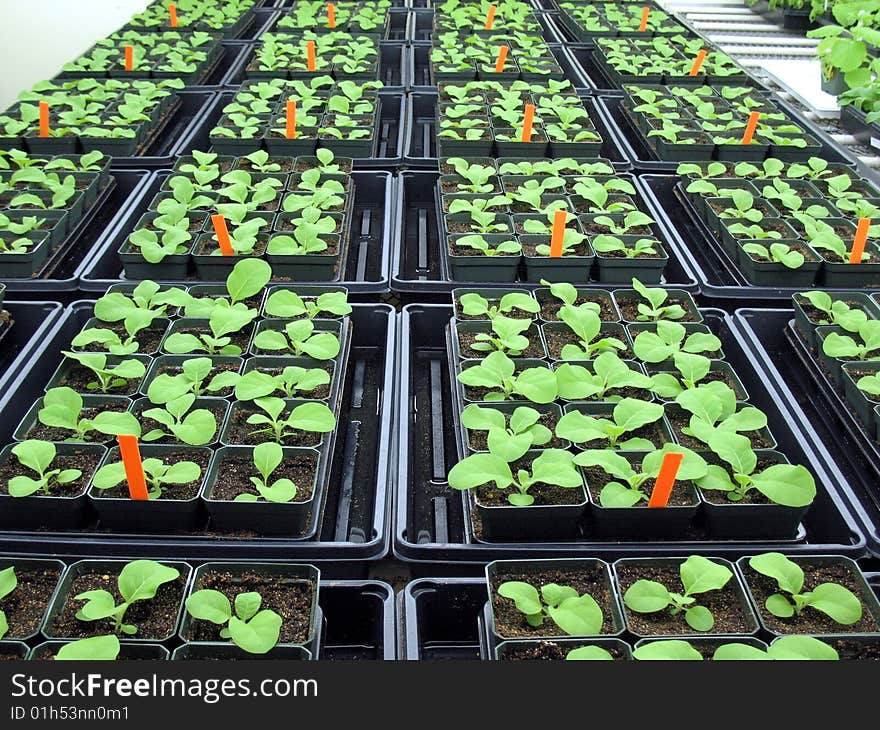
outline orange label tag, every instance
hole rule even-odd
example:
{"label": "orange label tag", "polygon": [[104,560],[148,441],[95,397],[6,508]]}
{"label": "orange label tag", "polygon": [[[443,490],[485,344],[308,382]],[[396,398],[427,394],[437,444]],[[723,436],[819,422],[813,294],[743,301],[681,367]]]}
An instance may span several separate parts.
{"label": "orange label tag", "polygon": [[133,46],[127,44],[124,48],[125,66],[125,71],[133,71]]}
{"label": "orange label tag", "polygon": [[211,218],[221,252],[225,256],[233,256],[234,252],[230,240],[226,221],[224,216],[220,214],[213,214]]}
{"label": "orange label tag", "polygon": [[487,16],[486,22],[484,28],[487,30],[491,30],[493,26],[496,12],[496,7],[494,4],[489,6]]}
{"label": "orange label tag", "polygon": [[556,258],[561,257],[563,253],[563,246],[567,216],[567,211],[560,209],[555,212],[552,228],[550,247],[550,258]]}
{"label": "orange label tag", "polygon": [[667,453],[664,458],[652,492],[648,502],[648,507],[666,507],[674,485],[677,474],[684,457],[684,453],[676,453]]}
{"label": "orange label tag", "polygon": [[640,21],[639,31],[644,33],[647,29],[647,25],[649,16],[650,8],[646,6],[642,8],[641,23]]}
{"label": "orange label tag", "polygon": [[857,229],[852,248],[849,262],[857,264],[861,263],[871,223],[871,218],[861,218],[858,222]]}
{"label": "orange label tag", "polygon": [[178,27],[177,9],[175,4],[169,4],[168,8],[169,12],[170,20],[170,25],[175,28]]}
{"label": "orange label tag", "polygon": [[316,69],[316,58],[315,41],[307,41],[307,70],[313,73]]}
{"label": "orange label tag", "polygon": [[149,499],[143,467],[138,445],[138,439],[134,434],[117,435],[120,454],[122,459],[128,485],[130,497],[135,500],[145,500]]}
{"label": "orange label tag", "polygon": [[509,48],[507,45],[502,45],[499,50],[499,52],[495,68],[495,72],[498,73],[502,72],[504,68],[507,59]]}
{"label": "orange label tag", "polygon": [[698,54],[690,71],[688,76],[695,77],[698,73],[701,66],[707,55],[707,49],[701,49]]}
{"label": "orange label tag", "polygon": [[39,137],[49,137],[49,106],[48,102],[42,101],[39,104]]}
{"label": "orange label tag", "polygon": [[524,121],[521,138],[522,143],[531,141],[533,123],[535,108],[535,104],[526,104],[525,109]]}
{"label": "orange label tag", "polygon": [[294,139],[296,134],[296,101],[290,99],[286,104],[286,137],[289,139]]}
{"label": "orange label tag", "polygon": [[751,144],[755,133],[760,116],[760,112],[754,111],[751,113],[742,138],[742,144],[746,145]]}
{"label": "orange label tag", "polygon": [[327,7],[328,19],[328,25],[331,29],[336,27],[335,6],[333,3],[328,3]]}

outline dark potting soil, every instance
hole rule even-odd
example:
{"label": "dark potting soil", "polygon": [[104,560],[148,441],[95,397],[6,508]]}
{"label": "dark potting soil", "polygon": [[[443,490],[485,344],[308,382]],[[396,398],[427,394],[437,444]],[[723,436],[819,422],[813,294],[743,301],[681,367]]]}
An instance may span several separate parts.
{"label": "dark potting soil", "polygon": [[[579,294],[573,306],[579,306],[585,303],[590,302],[598,304],[600,308],[599,317],[604,322],[619,322],[619,316],[611,300],[606,297],[602,296],[587,294]],[[554,297],[540,300],[541,307],[540,316],[543,321],[559,321],[557,314],[563,305],[562,301]]]}
{"label": "dark potting soil", "polygon": [[[234,574],[226,572],[210,572],[199,579],[193,590],[212,589],[224,594],[234,604],[235,595],[247,592],[258,592],[262,598],[261,610],[272,610],[281,616],[282,622],[279,643],[301,644],[306,642],[310,637],[311,608],[316,586],[302,580],[294,581],[278,575],[262,575],[250,572]],[[221,626],[191,617],[185,636],[188,641],[228,641],[220,637]]]}
{"label": "dark potting soil", "polygon": [[[251,335],[253,331],[253,325],[246,325],[242,330],[227,335],[231,340],[230,344],[237,346],[241,349],[241,353],[246,352],[249,344]],[[202,335],[206,335],[213,337],[211,330],[207,327],[181,327],[174,330],[175,333],[184,334],[190,334],[198,338]],[[205,353],[195,353],[195,357]]]}
{"label": "dark potting soil", "polygon": [[862,618],[854,624],[847,626],[836,622],[824,614],[810,607],[806,607],[800,615],[789,618],[779,618],[768,612],[765,607],[765,601],[771,595],[780,592],[775,580],[756,572],[746,563],[742,568],[748,586],[752,593],[766,628],[778,634],[815,634],[871,633],[879,630],[874,619],[867,610],[860,591],[849,569],[844,564],[819,565],[804,561],[797,561],[804,573],[804,584],[801,592],[811,591],[818,585],[825,582],[837,583],[849,589],[862,601],[863,611]]}
{"label": "dark potting soil", "polygon": [[[631,439],[637,438],[649,440],[656,448],[660,448],[663,444],[667,442],[667,436],[659,421],[653,423],[647,424],[635,430],[627,432],[619,437],[618,443],[622,443]],[[610,448],[611,444],[608,440],[596,439],[578,444],[578,449],[599,449]],[[594,414],[594,418],[610,420],[610,414]]]}
{"label": "dark potting soil", "polygon": [[[545,328],[544,333],[550,360],[562,360],[562,351],[564,346],[568,344],[579,345],[579,341],[576,335],[571,330],[560,328]],[[625,349],[615,349],[614,352],[622,359],[633,359],[632,351],[623,332],[613,331],[603,324],[595,340],[610,338],[617,339],[625,345]],[[601,353],[597,351],[592,354],[592,360]]]}
{"label": "dark potting soil", "polygon": [[[85,601],[75,599],[76,595],[92,590],[105,590],[113,595],[118,606],[123,600],[118,589],[118,570],[111,573],[87,572],[79,575],[71,584],[64,599],[64,606],[51,622],[50,633],[54,636],[61,637],[84,638],[108,633],[112,626],[111,620],[81,621],[75,616]],[[174,633],[185,586],[185,578],[182,574],[176,579],[159,587],[154,598],[133,603],[126,611],[123,622],[137,626],[137,633],[130,638],[162,640]]]}
{"label": "dark potting soil", "polygon": [[840,660],[869,660],[880,661],[880,638],[875,639],[874,643],[858,642],[853,640],[839,639],[830,639],[824,638],[821,640],[834,648],[838,653]]}
{"label": "dark potting soil", "polygon": [[[682,429],[689,426],[691,415],[688,411],[670,409],[666,415],[678,443],[688,448],[702,450],[706,449],[707,445],[698,439],[683,433]],[[750,432],[740,432],[751,440],[753,449],[772,449],[774,445],[761,431],[752,431]]]}
{"label": "dark potting soil", "polygon": [[622,251],[611,251],[600,254],[602,258],[626,259],[630,260],[649,259],[659,259],[664,257],[664,254],[658,251],[654,253],[641,252],[634,256],[630,256],[628,257],[626,253]]}
{"label": "dark potting soil", "polygon": [[[456,244],[456,242],[450,240],[449,245],[449,254],[457,256],[479,257],[486,256],[482,251],[468,246],[460,246]],[[509,240],[514,240],[512,235]],[[515,256],[519,254],[511,254]]]}
{"label": "dark potting soil", "polygon": [[[261,424],[253,425],[247,423],[247,418],[256,413],[264,414],[256,408],[240,407],[234,409],[230,417],[229,426],[223,440],[225,444],[234,445],[254,445],[273,440],[275,434],[255,433],[266,426]],[[293,431],[287,430],[288,434],[280,442],[285,446],[317,446],[323,441],[323,434],[297,430]],[[290,413],[293,407],[287,406],[279,418],[286,418]]]}
{"label": "dark potting soil", "polygon": [[[323,369],[329,373],[331,378],[331,383],[320,385],[313,390],[307,391],[296,391],[295,397],[306,397],[311,399],[324,400],[329,399],[334,370],[333,364],[323,363],[314,366]],[[278,376],[282,374],[284,367],[258,367],[257,370],[272,376]],[[291,397],[286,395],[279,389],[272,394],[279,397]]]}
{"label": "dark potting soil", "polygon": [[[63,376],[56,385],[56,387],[69,387],[81,394],[119,395],[130,396],[136,393],[143,378],[127,380],[121,385],[109,387],[104,391],[97,388],[88,388],[89,384],[99,384],[99,380],[92,371],[78,364],[74,364]],[[149,362],[144,364],[148,366]]]}
{"label": "dark potting soil", "polygon": [[[814,306],[805,298],[799,295],[795,295],[799,304],[810,322],[815,325],[829,325],[833,324],[820,309]],[[850,300],[843,300],[851,309],[859,309],[864,311],[864,304]]]}
{"label": "dark potting soil", "polygon": [[[198,464],[201,470],[200,476],[197,480],[183,484],[163,484],[161,500],[188,500],[194,498],[198,493],[203,480],[206,475],[210,457],[210,451],[176,451],[169,449],[161,457],[164,463],[169,465],[184,461],[190,461]],[[119,498],[126,499],[130,497],[127,482],[124,480],[117,485],[111,488],[103,490],[94,489],[90,496],[94,498]],[[118,450],[114,448],[114,453],[111,453],[111,459],[108,463],[119,461]],[[143,458],[149,458],[145,454]]]}
{"label": "dark potting soil", "polygon": [[[38,439],[55,442],[62,442],[69,439],[73,439],[76,435],[72,430],[47,426],[36,420],[34,424],[26,434],[26,439]],[[92,419],[100,412],[122,412],[127,409],[128,403],[113,403],[93,408],[83,408],[80,414],[80,420]],[[113,438],[104,434],[94,431],[90,431],[84,436],[85,440],[99,443]]]}
{"label": "dark potting soil", "polygon": [[498,589],[501,584],[508,581],[517,581],[526,582],[538,589],[552,583],[573,588],[581,595],[590,594],[602,610],[603,617],[602,634],[613,633],[615,629],[611,613],[612,597],[606,574],[601,569],[584,566],[584,568],[561,570],[541,569],[529,570],[519,569],[495,574],[490,581],[490,597],[494,616],[496,633],[500,636],[512,638],[525,637],[559,636],[566,634],[550,620],[546,620],[542,626],[532,627],[527,623],[525,615],[517,610],[513,601],[498,595]]}
{"label": "dark potting soil", "polygon": [[0,648],[0,661],[7,661],[22,660],[25,658],[17,652],[13,650],[9,649],[4,649]]}
{"label": "dark potting soil", "polygon": [[[563,448],[564,444],[563,440],[559,438],[555,435],[555,428],[559,419],[558,413],[553,412],[541,414],[538,423],[550,429],[552,435],[550,441],[540,446],[541,449],[552,448]],[[483,451],[487,450],[487,441],[488,431],[469,430],[468,433],[468,443],[471,448],[478,451]]]}
{"label": "dark potting soil", "polygon": [[[207,410],[213,414],[217,426],[214,435],[208,442],[209,444],[218,441],[226,413],[226,408],[220,405],[201,406],[197,404],[193,406],[192,410],[200,409]],[[143,416],[143,411],[153,408],[151,404],[147,403],[138,407],[134,414],[140,423],[143,433],[145,434],[154,429],[167,429],[162,424],[150,418]],[[181,443],[174,435],[170,433],[160,438],[150,441],[151,444],[168,445],[180,445]]]}
{"label": "dark potting soil", "polygon": [[5,613],[9,629],[4,638],[10,640],[25,638],[37,632],[61,575],[61,570],[57,567],[29,567],[15,565],[15,572],[17,583],[16,589],[0,600],[0,609]]}
{"label": "dark potting soil", "polygon": [[[101,454],[83,449],[69,455],[57,454],[50,466],[51,470],[60,469],[78,469],[83,473],[77,480],[64,484],[55,481],[51,483],[49,496],[62,497],[74,497],[84,492],[101,459]],[[37,474],[24,466],[20,465],[15,455],[11,454],[0,466],[0,494],[9,495],[8,486],[10,480],[17,475],[33,477]],[[40,492],[36,492],[33,496],[47,496]]]}
{"label": "dark potting soil", "polygon": [[[542,359],[545,355],[537,328],[532,326],[522,334],[529,340],[529,345],[523,352],[507,352],[509,357],[532,359]],[[458,330],[457,334],[462,358],[468,359],[475,358],[482,358],[488,355],[491,350],[487,351],[472,349],[472,345],[478,342],[477,337],[479,333]],[[495,337],[491,330],[485,334]]]}
{"label": "dark potting soil", "polygon": [[[488,320],[485,315],[467,315],[462,312],[460,303],[457,299],[455,302],[455,318],[461,321],[473,321],[475,320],[484,321]],[[501,313],[504,316],[511,319],[530,319],[533,317],[532,313],[524,311],[520,309],[512,309],[509,311]],[[490,309],[497,308],[500,302],[500,298],[485,298],[488,303]]]}
{"label": "dark potting soil", "polygon": [[[300,173],[311,169],[316,166],[309,162],[297,160],[294,171]],[[335,158],[332,164],[338,164],[340,169],[340,174],[347,174],[351,172],[351,162],[342,162]]]}
{"label": "dark potting soil", "polygon": [[[250,458],[234,456],[222,460],[219,465],[218,479],[210,494],[210,499],[231,501],[240,494],[260,495],[249,478],[260,476]],[[270,483],[282,478],[290,479],[297,487],[296,497],[291,502],[306,502],[312,497],[314,477],[317,467],[317,459],[311,455],[286,456],[270,477]]]}
{"label": "dark potting soil", "polygon": [[[638,304],[645,303],[641,298],[629,297],[619,297],[617,303],[618,307],[624,320],[630,322],[642,322],[647,320],[638,318],[641,316],[638,310]],[[679,296],[669,295],[661,306],[665,307],[677,304],[685,310],[685,315],[681,318],[675,321],[680,323],[691,322],[699,322],[699,316],[693,310],[693,306],[689,300]]]}
{"label": "dark potting soil", "polygon": [[[223,362],[214,365],[203,382],[203,387],[208,385],[215,376],[222,372],[238,372],[240,368],[240,363],[234,363]],[[166,365],[158,368],[157,375],[163,374],[173,377],[183,373],[183,366],[176,366]],[[199,397],[227,397],[233,393],[233,387],[228,387],[220,390],[209,391],[205,390]]]}
{"label": "dark potting soil", "polygon": [[[160,327],[151,326],[138,332],[135,336],[138,346],[137,353],[144,354],[149,354],[157,351],[166,330],[166,325],[164,321]],[[95,328],[100,329],[108,329],[116,333],[123,342],[127,340],[129,336],[122,323],[108,323]],[[106,352],[106,347],[99,343],[94,343],[84,347],[74,347],[73,350],[91,352]]]}
{"label": "dark potting soil", "polygon": [[[547,660],[557,661],[566,659],[567,654],[577,648],[594,645],[587,642],[561,645],[551,641],[541,641],[532,643],[520,645],[514,648],[507,650],[503,658],[510,661]],[[617,645],[596,645],[610,653],[615,660],[621,660],[625,657]]]}
{"label": "dark potting soil", "polygon": [[[582,487],[567,488],[538,482],[529,487],[528,494],[534,497],[534,505],[569,505],[580,504],[585,500]],[[490,507],[499,506],[511,507],[508,497],[516,488],[512,486],[505,489],[498,489],[493,482],[476,488],[476,500],[482,506]],[[531,473],[531,465],[535,457],[525,457],[509,465],[513,474],[516,474],[518,469],[525,469]]]}
{"label": "dark potting soil", "polygon": [[[711,612],[715,622],[713,628],[707,633],[722,634],[751,634],[758,628],[755,621],[743,607],[738,594],[735,575],[722,589],[694,594],[695,604],[706,608]],[[639,613],[625,607],[630,629],[641,635],[651,636],[693,634],[697,632],[686,623],[683,611],[673,616],[668,608],[654,613]],[[668,567],[652,565],[622,565],[617,568],[619,590],[622,596],[636,581],[641,579],[660,583],[670,591],[684,595],[684,591],[678,567]]]}
{"label": "dark potting soil", "polygon": [[[599,223],[595,220],[585,220],[581,220],[581,225],[585,234],[591,236],[601,234],[614,234],[609,226]],[[625,231],[626,235],[653,236],[653,232],[650,226],[644,225],[630,227]]]}
{"label": "dark potting soil", "polygon": [[[596,505],[600,505],[600,493],[607,483],[614,481],[612,477],[599,467],[583,467],[582,471],[592,500]],[[676,480],[668,501],[668,506],[693,506],[698,500],[693,494],[693,485],[692,481]],[[644,489],[646,495],[650,495],[650,491],[653,487],[653,482],[648,480]],[[628,509],[647,508],[647,500],[638,504]],[[637,465],[636,472],[641,469]]]}

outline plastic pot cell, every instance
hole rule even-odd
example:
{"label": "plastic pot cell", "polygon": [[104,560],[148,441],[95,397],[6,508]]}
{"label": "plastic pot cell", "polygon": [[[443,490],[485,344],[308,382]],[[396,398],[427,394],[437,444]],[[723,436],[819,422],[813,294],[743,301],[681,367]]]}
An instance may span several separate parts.
{"label": "plastic pot cell", "polygon": [[870,361],[862,363],[845,363],[841,369],[841,377],[847,402],[857,415],[864,426],[873,432],[875,421],[875,409],[880,403],[880,397],[869,393],[859,388],[858,383],[862,378],[876,376],[880,370],[880,362],[874,361]]}
{"label": "plastic pot cell", "polygon": [[[81,620],[75,616],[86,601],[75,597],[87,591],[102,590],[109,592],[119,606],[124,600],[118,588],[118,577],[129,561],[123,560],[84,560],[72,564],[67,568],[55,593],[45,620],[42,631],[47,638],[72,640],[110,633],[113,629],[113,619],[90,621]],[[133,602],[124,613],[124,623],[136,626],[136,634],[119,634],[121,639],[138,643],[165,642],[177,632],[182,612],[185,590],[190,578],[191,568],[187,563],[162,560],[161,565],[178,570],[178,577],[159,586],[153,598]]]}
{"label": "plastic pot cell", "polygon": [[[796,294],[791,298],[795,314],[794,320],[796,328],[810,347],[816,347],[816,327],[825,326],[832,324],[822,311],[812,305],[807,298],[800,294]],[[862,292],[847,291],[849,292],[826,292],[832,301],[844,301],[851,309],[856,308],[866,313],[868,319],[880,318],[880,310],[875,302],[869,295]]]}
{"label": "plastic pot cell", "polygon": [[[289,563],[262,563],[208,562],[196,569],[187,596],[203,589],[214,590],[224,594],[233,605],[236,596],[242,593],[257,592],[262,597],[260,610],[271,610],[280,615],[282,622],[277,646],[294,646],[306,648],[314,657],[318,655],[321,633],[321,612],[318,604],[320,572],[315,566]],[[224,642],[220,634],[222,626],[206,620],[195,618],[185,610],[179,636],[184,641],[193,644]]]}
{"label": "plastic pot cell", "polygon": [[[116,658],[120,660],[144,660],[163,661],[169,659],[170,654],[167,648],[159,644],[147,643],[136,643],[121,639],[119,653]],[[60,649],[70,642],[62,641],[47,641],[33,648],[28,655],[28,660],[53,660]]]}
{"label": "plastic pot cell", "polygon": [[[482,321],[466,321],[464,322],[454,322],[452,335],[453,349],[458,352],[458,358],[481,358],[487,355],[488,351],[475,350],[472,346],[481,344],[478,338],[481,335],[495,337],[491,322]],[[546,357],[546,351],[540,329],[537,325],[533,323],[521,333],[529,342],[528,347],[520,352],[510,353],[510,356],[532,359],[542,359]]]}
{"label": "plastic pot cell", "polygon": [[[43,398],[39,398],[25,415],[13,434],[13,438],[18,441],[23,441],[29,439],[37,439],[59,443],[63,442],[74,443],[108,443],[115,441],[115,437],[92,430],[85,434],[86,441],[73,441],[77,435],[71,430],[63,428],[46,426],[38,420],[38,415],[43,406]],[[95,417],[98,413],[106,411],[123,412],[128,410],[131,402],[129,398],[121,396],[110,396],[82,395],[83,408],[80,414],[80,419],[90,419]]]}
{"label": "plastic pot cell", "polygon": [[[643,304],[652,308],[648,301],[633,289],[619,289],[614,291],[613,296],[616,304],[621,314],[622,321],[629,323],[637,323],[642,324],[650,321],[647,316],[640,313],[638,305]],[[687,291],[676,289],[665,289],[666,299],[659,305],[660,309],[677,305],[686,312],[681,318],[673,320],[682,324],[703,322],[703,318],[691,294]]]}
{"label": "plastic pot cell", "polygon": [[508,661],[543,660],[557,661],[566,659],[570,652],[587,647],[595,647],[609,654],[612,660],[630,660],[632,657],[629,645],[619,639],[605,638],[586,639],[570,639],[540,640],[531,639],[525,640],[507,640],[494,647],[491,658],[495,660]]}
{"label": "plastic pot cell", "polygon": [[744,246],[754,242],[768,248],[775,242],[765,242],[741,240],[738,247],[737,260],[740,268],[749,281],[756,286],[785,287],[809,287],[813,285],[822,264],[822,259],[809,247],[802,243],[794,241],[781,242],[803,255],[805,260],[798,268],[791,268],[780,262],[766,259],[762,260],[757,258],[755,254],[745,250]]}
{"label": "plastic pot cell", "polygon": [[203,643],[191,643],[180,646],[171,654],[171,659],[175,661],[219,661],[232,660],[236,661],[247,660],[274,660],[307,661],[315,658],[308,649],[298,646],[276,646],[265,654],[255,654],[249,653],[233,644],[225,642],[205,642]]}
{"label": "plastic pot cell", "polygon": [[[620,313],[612,295],[609,291],[584,287],[580,288],[576,287],[577,297],[572,305],[579,306],[585,303],[591,302],[599,307],[598,314],[602,322],[619,322],[621,318]],[[564,302],[552,294],[550,288],[539,288],[534,291],[534,295],[541,307],[540,319],[546,322],[558,321],[558,313]]]}
{"label": "plastic pot cell", "polygon": [[[70,358],[65,358],[47,384],[46,390],[56,387],[69,387],[83,395],[89,395],[101,392],[101,381],[92,371]],[[144,378],[130,378],[119,384],[114,384],[118,378],[111,378],[106,389],[106,394],[113,395],[132,396],[138,393]],[[145,368],[150,366],[151,360],[150,356],[134,354],[125,356],[107,355],[106,364],[107,368],[114,368],[124,361],[136,360],[144,364]]]}
{"label": "plastic pot cell", "polygon": [[0,526],[7,529],[42,528],[67,529],[79,526],[84,521],[88,502],[86,492],[92,476],[106,453],[104,446],[95,444],[73,443],[56,443],[56,455],[49,467],[50,470],[61,469],[75,469],[81,472],[80,477],[64,484],[54,481],[50,482],[49,493],[38,491],[28,496],[15,497],[9,494],[9,480],[20,475],[33,479],[39,478],[37,473],[21,464],[12,450],[16,445],[7,445],[0,453]]}
{"label": "plastic pot cell", "polygon": [[4,642],[0,643],[0,656],[5,643],[13,641],[28,641],[37,635],[43,623],[44,617],[64,569],[64,564],[57,560],[25,558],[2,558],[0,562],[0,571],[5,571],[12,567],[17,583],[16,588],[0,600],[0,609],[5,613],[8,629],[4,636]]}

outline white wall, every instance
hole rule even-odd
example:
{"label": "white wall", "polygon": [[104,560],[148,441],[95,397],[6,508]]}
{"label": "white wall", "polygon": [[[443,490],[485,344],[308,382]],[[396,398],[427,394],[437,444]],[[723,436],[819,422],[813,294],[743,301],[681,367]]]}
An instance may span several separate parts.
{"label": "white wall", "polygon": [[149,4],[149,0],[0,0],[0,109],[4,109],[15,101],[21,91],[31,87],[35,82],[53,77],[64,63],[73,59],[88,49],[92,44],[120,27],[134,14],[142,10]]}

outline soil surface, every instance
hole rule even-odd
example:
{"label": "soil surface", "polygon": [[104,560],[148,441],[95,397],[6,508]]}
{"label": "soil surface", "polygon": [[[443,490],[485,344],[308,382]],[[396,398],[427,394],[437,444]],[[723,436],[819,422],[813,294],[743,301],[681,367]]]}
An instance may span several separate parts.
{"label": "soil surface", "polygon": [[[574,304],[576,306],[589,302],[593,302],[599,305],[600,309],[599,315],[602,322],[620,322],[620,317],[618,311],[610,297],[606,296],[586,293],[588,294],[579,294]],[[540,316],[543,321],[559,321],[557,315],[559,309],[563,306],[563,302],[554,297],[550,296],[549,298],[539,299],[541,306]]]}
{"label": "soil surface", "polygon": [[[78,364],[74,364],[63,376],[54,387],[69,387],[81,394],[121,395],[126,396],[134,395],[138,391],[142,378],[127,380],[121,385],[109,387],[105,391],[88,387],[90,383],[98,384],[99,380],[92,371]],[[149,368],[149,361],[144,365]]]}
{"label": "soil surface", "polygon": [[[594,645],[587,642],[562,645],[549,641],[541,641],[518,646],[509,650],[504,654],[503,659],[508,661],[541,660],[565,660],[568,653],[574,649]],[[617,645],[596,644],[601,648],[609,652],[615,660],[624,660],[624,654]]]}
{"label": "soil surface", "polygon": [[[561,361],[563,347],[567,344],[579,345],[578,337],[571,331],[566,328],[553,328],[545,327],[543,331],[546,339],[548,353],[551,360]],[[622,359],[632,359],[634,356],[625,333],[617,328],[603,324],[595,341],[607,338],[615,338],[625,345],[625,349],[614,349],[615,353]],[[590,359],[594,359],[601,353],[595,350]]]}
{"label": "soil surface", "polygon": [[[879,631],[877,624],[862,599],[863,613],[862,618],[854,624],[848,626],[839,624],[824,614],[810,607],[806,607],[800,616],[794,616],[790,618],[779,618],[768,612],[764,605],[767,598],[779,590],[775,580],[756,572],[747,563],[742,567],[747,585],[752,593],[762,619],[767,628],[777,634],[816,634],[870,633]],[[810,591],[823,582],[833,582],[842,585],[850,590],[862,600],[861,593],[848,567],[842,564],[832,565],[819,565],[797,560],[804,573],[803,593]]]}
{"label": "soil surface", "polygon": [[[751,612],[744,609],[737,588],[736,577],[732,576],[722,589],[693,595],[695,604],[709,609],[716,622],[709,633],[720,634],[751,634],[757,629],[757,622]],[[654,613],[638,613],[624,606],[630,630],[642,636],[668,636],[698,633],[687,624],[683,612],[673,616],[668,608]],[[670,591],[683,595],[684,591],[678,567],[622,565],[617,567],[618,583],[621,596],[639,579],[660,582]]]}
{"label": "soil surface", "polygon": [[551,621],[546,619],[542,626],[532,627],[527,623],[525,615],[516,609],[513,601],[498,595],[498,589],[501,584],[508,581],[517,581],[526,582],[540,590],[542,586],[553,583],[574,588],[579,595],[590,594],[602,610],[603,618],[602,634],[615,633],[618,627],[614,625],[611,608],[613,600],[608,578],[600,567],[584,566],[583,569],[552,570],[548,569],[516,569],[494,575],[490,581],[490,598],[494,615],[496,633],[500,636],[512,638],[527,637],[561,636],[566,634]]}
{"label": "soil surface", "polygon": [[[112,625],[111,619],[96,621],[81,621],[75,616],[85,601],[75,600],[75,596],[90,590],[106,590],[113,595],[118,605],[123,601],[117,586],[118,572],[102,573],[96,571],[83,573],[72,582],[65,598],[63,608],[51,622],[49,633],[56,637],[84,638],[108,633]],[[125,613],[124,622],[137,626],[137,632],[133,638],[161,641],[173,634],[177,626],[177,619],[186,581],[182,573],[177,579],[159,587],[154,598],[133,603]]]}
{"label": "soil surface", "polygon": [[[507,352],[508,357],[515,357],[531,359],[542,359],[545,355],[544,350],[537,327],[532,326],[522,334],[529,340],[529,346],[521,352]],[[487,356],[490,351],[472,350],[472,345],[478,342],[477,337],[480,333],[465,331],[458,329],[457,334],[462,358],[469,359],[477,358],[481,359]],[[490,328],[485,334],[496,337]]]}
{"label": "soil surface", "polygon": [[[266,576],[248,572],[233,574],[226,572],[212,572],[202,576],[192,590],[211,589],[223,593],[234,604],[235,595],[246,592],[257,592],[262,596],[261,610],[267,609],[275,611],[282,617],[281,631],[278,643],[301,644],[309,639],[311,625],[311,606],[315,590],[315,585],[301,580],[295,581],[277,576]],[[228,641],[220,637],[221,626],[202,620],[191,618],[185,637],[190,641]]]}
{"label": "soil surface", "polygon": [[0,600],[0,609],[5,613],[9,631],[3,638],[7,640],[21,639],[31,635],[38,631],[49,602],[61,576],[61,570],[56,566],[37,566],[16,565],[14,569],[18,584],[12,592]]}
{"label": "soil surface", "polygon": [[[231,501],[240,494],[260,495],[249,478],[260,476],[253,464],[252,459],[241,456],[222,459],[219,465],[219,477],[210,494],[210,499]],[[290,479],[297,487],[296,497],[291,502],[306,502],[312,497],[314,476],[317,468],[317,459],[312,455],[286,456],[270,477],[270,484],[282,478]]]}
{"label": "soil surface", "polygon": [[[646,320],[639,320],[638,304],[645,303],[641,298],[617,297],[617,305],[624,320],[630,322],[639,322]],[[661,306],[665,307],[677,304],[685,310],[685,314],[682,318],[674,321],[681,323],[688,322],[697,322],[701,321],[701,317],[694,310],[692,305],[689,300],[681,297],[670,295],[667,299]]]}
{"label": "soil surface", "polygon": [[[87,487],[102,457],[102,453],[87,449],[83,449],[69,455],[56,455],[50,466],[51,470],[60,469],[78,469],[83,473],[77,480],[64,484],[54,481],[50,486],[50,496],[61,497],[73,497],[82,494]],[[10,458],[0,464],[0,493],[8,495],[8,484],[11,478],[21,475],[33,478],[37,476],[35,472],[19,464],[15,455],[10,454]],[[39,490],[31,496],[48,496]]]}
{"label": "soil surface", "polygon": [[[581,467],[592,500],[596,505],[600,505],[600,494],[605,485],[614,479],[599,467]],[[693,485],[692,481],[676,480],[668,501],[669,506],[693,506],[698,500],[693,491]],[[644,490],[648,497],[653,486],[653,481],[649,480]],[[647,502],[643,501],[629,509],[647,508]]]}

